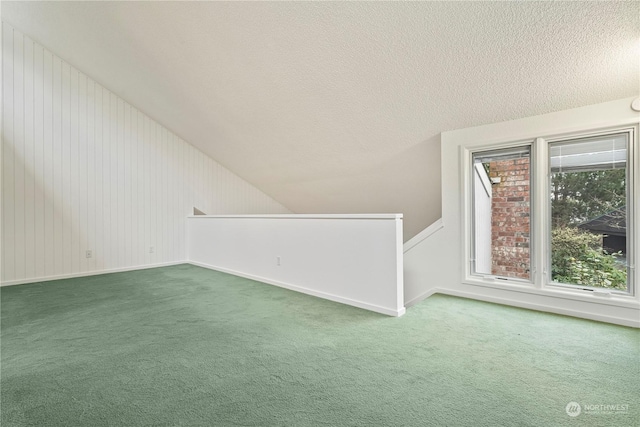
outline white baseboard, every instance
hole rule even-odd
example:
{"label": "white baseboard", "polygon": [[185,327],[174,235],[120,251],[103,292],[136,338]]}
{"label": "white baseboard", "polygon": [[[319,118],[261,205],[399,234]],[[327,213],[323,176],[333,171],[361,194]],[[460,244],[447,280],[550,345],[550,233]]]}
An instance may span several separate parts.
{"label": "white baseboard", "polygon": [[193,261],[188,261],[190,264],[201,267],[257,281],[295,291],[306,294],[341,303],[372,311],[391,316],[398,317],[403,315],[406,311],[405,306],[398,310],[388,308],[375,305],[319,291],[314,290],[299,286],[262,277],[204,263]]}
{"label": "white baseboard", "polygon": [[437,288],[433,288],[428,291],[413,298],[412,299],[405,302],[405,307],[408,308],[414,305],[431,296],[435,293],[437,292]]}
{"label": "white baseboard", "polygon": [[68,274],[49,276],[45,276],[33,278],[8,281],[0,282],[0,287],[25,284],[73,278],[84,277],[106,274],[146,269],[162,267],[188,263],[188,261],[176,261],[172,262],[160,263],[146,265],[126,267],[122,268],[111,269],[91,271]]}
{"label": "white baseboard", "polygon": [[511,299],[476,294],[463,291],[440,288],[434,288],[406,302],[405,307],[410,307],[423,300],[437,293],[482,301],[504,305],[557,314],[580,318],[631,327],[640,328],[640,320],[635,321],[628,319],[580,311],[547,306],[539,304],[529,303]]}

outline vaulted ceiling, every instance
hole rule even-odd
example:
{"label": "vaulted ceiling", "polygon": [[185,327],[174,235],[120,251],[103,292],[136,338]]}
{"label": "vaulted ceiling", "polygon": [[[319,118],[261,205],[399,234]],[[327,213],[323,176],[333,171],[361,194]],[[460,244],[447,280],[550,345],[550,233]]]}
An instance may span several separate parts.
{"label": "vaulted ceiling", "polygon": [[296,213],[405,213],[405,240],[440,217],[440,131],[519,118],[637,95],[640,91],[640,2],[426,2],[410,3],[364,2],[2,2],[2,19],[27,34],[152,117]]}

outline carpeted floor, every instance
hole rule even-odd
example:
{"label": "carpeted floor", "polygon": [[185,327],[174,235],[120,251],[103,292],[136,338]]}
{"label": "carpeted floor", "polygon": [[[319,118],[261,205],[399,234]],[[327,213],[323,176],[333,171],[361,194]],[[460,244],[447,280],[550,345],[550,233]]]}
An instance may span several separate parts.
{"label": "carpeted floor", "polygon": [[[1,288],[1,426],[271,426],[327,425],[332,426],[640,426],[640,334],[638,330],[463,299],[436,295],[409,309],[403,318],[389,317],[194,266],[184,265],[171,267]],[[581,413],[573,418],[564,410],[570,401],[580,403]]]}

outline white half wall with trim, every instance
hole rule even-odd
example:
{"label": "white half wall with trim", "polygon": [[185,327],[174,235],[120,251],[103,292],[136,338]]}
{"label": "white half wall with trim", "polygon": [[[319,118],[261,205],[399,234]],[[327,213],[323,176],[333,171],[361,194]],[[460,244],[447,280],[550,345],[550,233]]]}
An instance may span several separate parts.
{"label": "white half wall with trim", "polygon": [[363,215],[250,215],[228,216],[221,215],[191,216],[187,221],[188,259],[192,264],[248,278],[308,294],[393,316],[400,316],[405,313],[403,291],[402,214],[367,214]]}
{"label": "white half wall with trim", "polygon": [[[470,278],[466,264],[471,243],[466,232],[471,216],[468,204],[468,193],[471,168],[468,158],[470,148],[494,147],[515,142],[591,133],[624,127],[631,129],[635,139],[630,142],[634,171],[629,178],[634,183],[634,199],[639,201],[640,177],[637,169],[640,162],[638,136],[639,114],[631,109],[633,97],[610,102],[506,122],[442,133],[442,220],[430,227],[428,236],[418,236],[405,244],[404,263],[405,300],[408,307],[435,293],[442,293],[635,327],[640,327],[640,288],[637,271],[631,275],[631,293],[626,295],[599,293],[545,285],[549,273],[533,265],[531,282],[518,284],[514,281],[508,283]],[[539,205],[533,207],[532,237],[544,232],[546,213]],[[640,264],[639,254],[640,226],[630,231],[635,248],[631,248],[633,256],[628,262],[631,271]],[[534,197],[543,198],[547,191],[543,180],[537,180],[533,189]],[[540,245],[531,248],[538,260],[545,259],[545,248]],[[639,209],[635,209],[632,216],[634,224],[639,224]],[[539,260],[538,267],[544,264]]]}

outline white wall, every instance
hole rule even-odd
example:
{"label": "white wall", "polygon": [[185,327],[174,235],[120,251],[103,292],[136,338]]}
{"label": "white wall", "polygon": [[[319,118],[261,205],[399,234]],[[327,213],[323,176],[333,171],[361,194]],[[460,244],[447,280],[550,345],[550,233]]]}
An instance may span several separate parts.
{"label": "white wall", "polygon": [[398,316],[404,313],[402,262],[402,215],[387,214],[383,215],[288,215],[266,216],[195,216],[188,219],[189,261],[194,264],[246,277],[313,295],[390,315]]}
{"label": "white wall", "polygon": [[[186,257],[185,222],[194,205],[207,213],[287,213],[287,209],[226,169],[92,79],[7,24],[2,23],[2,90],[3,94],[2,135],[2,262],[0,278],[2,285],[184,261]],[[85,250],[92,250],[92,258],[85,258]],[[149,253],[149,246],[154,246],[154,253]]]}
{"label": "white wall", "polygon": [[[470,243],[463,235],[465,215],[463,171],[469,164],[462,159],[464,148],[518,142],[582,131],[605,129],[615,126],[639,125],[640,115],[630,109],[632,98],[512,121],[442,133],[442,163],[443,167],[442,184],[443,210],[442,226],[424,239],[406,242],[404,258],[405,298],[407,307],[434,293],[438,292],[621,324],[640,327],[640,287],[637,273],[635,277],[636,296],[600,296],[590,293],[568,291],[541,286],[543,277],[538,273],[535,286],[527,285],[478,283],[466,278],[465,270],[468,266],[464,265]],[[544,212],[536,212],[537,221],[533,224],[535,230],[541,230]],[[640,164],[640,151],[636,134],[635,147],[635,165]],[[538,180],[535,190],[541,194],[546,194],[543,180]],[[640,174],[635,173],[636,198],[640,187]],[[539,259],[545,257],[544,248],[538,246],[535,250]],[[636,242],[640,242],[640,226],[633,230]],[[640,251],[636,250],[634,264],[639,265]],[[640,221],[637,208],[635,222]]]}

